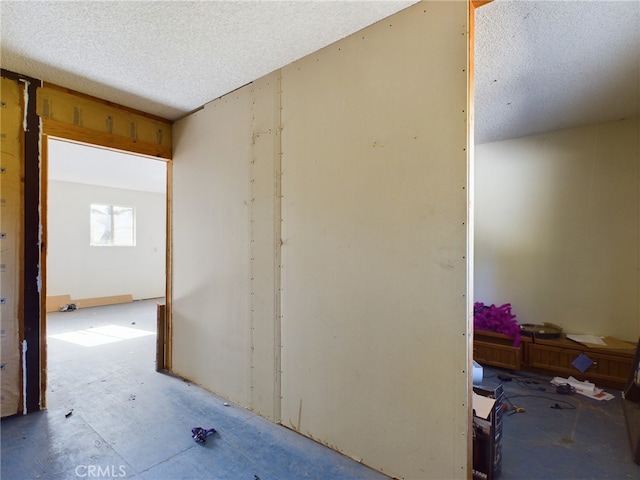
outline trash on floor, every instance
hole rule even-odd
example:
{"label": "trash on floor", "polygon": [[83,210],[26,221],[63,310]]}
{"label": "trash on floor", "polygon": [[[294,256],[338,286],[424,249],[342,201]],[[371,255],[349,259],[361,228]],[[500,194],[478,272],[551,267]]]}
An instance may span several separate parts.
{"label": "trash on floor", "polygon": [[191,429],[192,433],[192,438],[198,443],[206,443],[206,437],[211,434],[215,433],[217,431],[213,428],[209,429],[208,430],[201,427],[195,427]]}
{"label": "trash on floor", "polygon": [[569,378],[555,377],[549,382],[555,386],[568,385],[574,388],[576,393],[583,395],[596,400],[610,400],[616,397],[615,396],[596,387],[593,383],[586,381],[580,381],[571,376]]}
{"label": "trash on floor", "polygon": [[71,304],[66,304],[61,306],[59,310],[61,312],[73,311],[77,309],[77,305],[73,303],[69,303]]}
{"label": "trash on floor", "polygon": [[517,413],[524,413],[525,411],[525,409],[514,405],[515,406],[512,406],[510,411],[506,414],[508,415],[511,415]]}

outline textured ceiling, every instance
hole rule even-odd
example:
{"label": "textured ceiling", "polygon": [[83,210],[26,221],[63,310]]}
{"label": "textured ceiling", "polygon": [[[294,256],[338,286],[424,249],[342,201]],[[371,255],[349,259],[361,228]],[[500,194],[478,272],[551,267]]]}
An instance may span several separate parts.
{"label": "textured ceiling", "polygon": [[211,1],[82,1],[0,2],[2,46],[0,61],[3,68],[170,119],[178,118],[210,101],[363,28],[410,5],[416,1]]}
{"label": "textured ceiling", "polygon": [[497,0],[476,10],[475,81],[475,126],[476,144],[607,121],[640,116],[640,0],[614,1],[529,1]]}
{"label": "textured ceiling", "polygon": [[[144,1],[72,1],[16,2],[1,0],[0,5],[1,67],[170,119],[176,119],[218,97],[406,7],[416,1],[370,1]],[[475,95],[475,143],[480,143],[640,115],[640,0],[606,1],[496,0],[476,10]]]}

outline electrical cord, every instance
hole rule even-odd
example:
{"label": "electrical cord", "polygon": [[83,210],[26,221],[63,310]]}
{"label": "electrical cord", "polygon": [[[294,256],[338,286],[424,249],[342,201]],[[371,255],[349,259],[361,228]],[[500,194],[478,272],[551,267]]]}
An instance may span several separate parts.
{"label": "electrical cord", "polygon": [[[542,395],[524,394],[519,394],[515,395],[512,395],[508,398],[505,394],[505,399],[511,406],[511,407],[515,408],[511,400],[512,398],[523,397],[530,397],[539,398],[551,401],[555,403],[549,407],[551,408],[558,409],[569,409],[573,410],[576,409],[576,406],[570,402],[563,400],[558,400],[551,397]],[[561,406],[560,403],[561,403],[567,406]]]}
{"label": "electrical cord", "polygon": [[[559,386],[552,390],[548,390],[540,385],[543,382],[548,382],[548,378],[536,374],[515,373],[511,372],[507,374],[492,369],[484,368],[495,373],[485,376],[485,378],[491,378],[496,377],[504,382],[514,381],[518,387],[524,390],[531,390],[535,391],[556,393],[565,395],[575,393],[575,389],[568,385]],[[530,397],[539,398],[552,401],[550,408],[557,409],[566,409],[575,410],[576,406],[572,403],[564,400],[558,400],[550,396],[531,394],[519,394],[507,396],[505,393],[504,398],[513,411],[520,411],[521,407],[514,405],[510,399],[520,397]]]}

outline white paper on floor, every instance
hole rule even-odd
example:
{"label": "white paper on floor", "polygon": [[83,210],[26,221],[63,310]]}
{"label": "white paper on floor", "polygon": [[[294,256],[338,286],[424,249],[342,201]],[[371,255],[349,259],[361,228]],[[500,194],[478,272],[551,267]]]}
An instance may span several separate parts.
{"label": "white paper on floor", "polygon": [[549,382],[552,384],[558,386],[567,384],[576,389],[575,392],[596,400],[610,400],[616,397],[615,396],[596,387],[593,383],[586,381],[580,381],[571,376],[569,378],[555,377]]}

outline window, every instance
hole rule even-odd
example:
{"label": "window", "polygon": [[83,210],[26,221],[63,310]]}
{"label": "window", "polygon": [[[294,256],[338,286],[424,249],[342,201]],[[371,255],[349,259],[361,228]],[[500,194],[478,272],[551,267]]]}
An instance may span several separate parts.
{"label": "window", "polygon": [[90,209],[90,246],[135,246],[135,217],[133,207],[97,204],[91,204]]}

